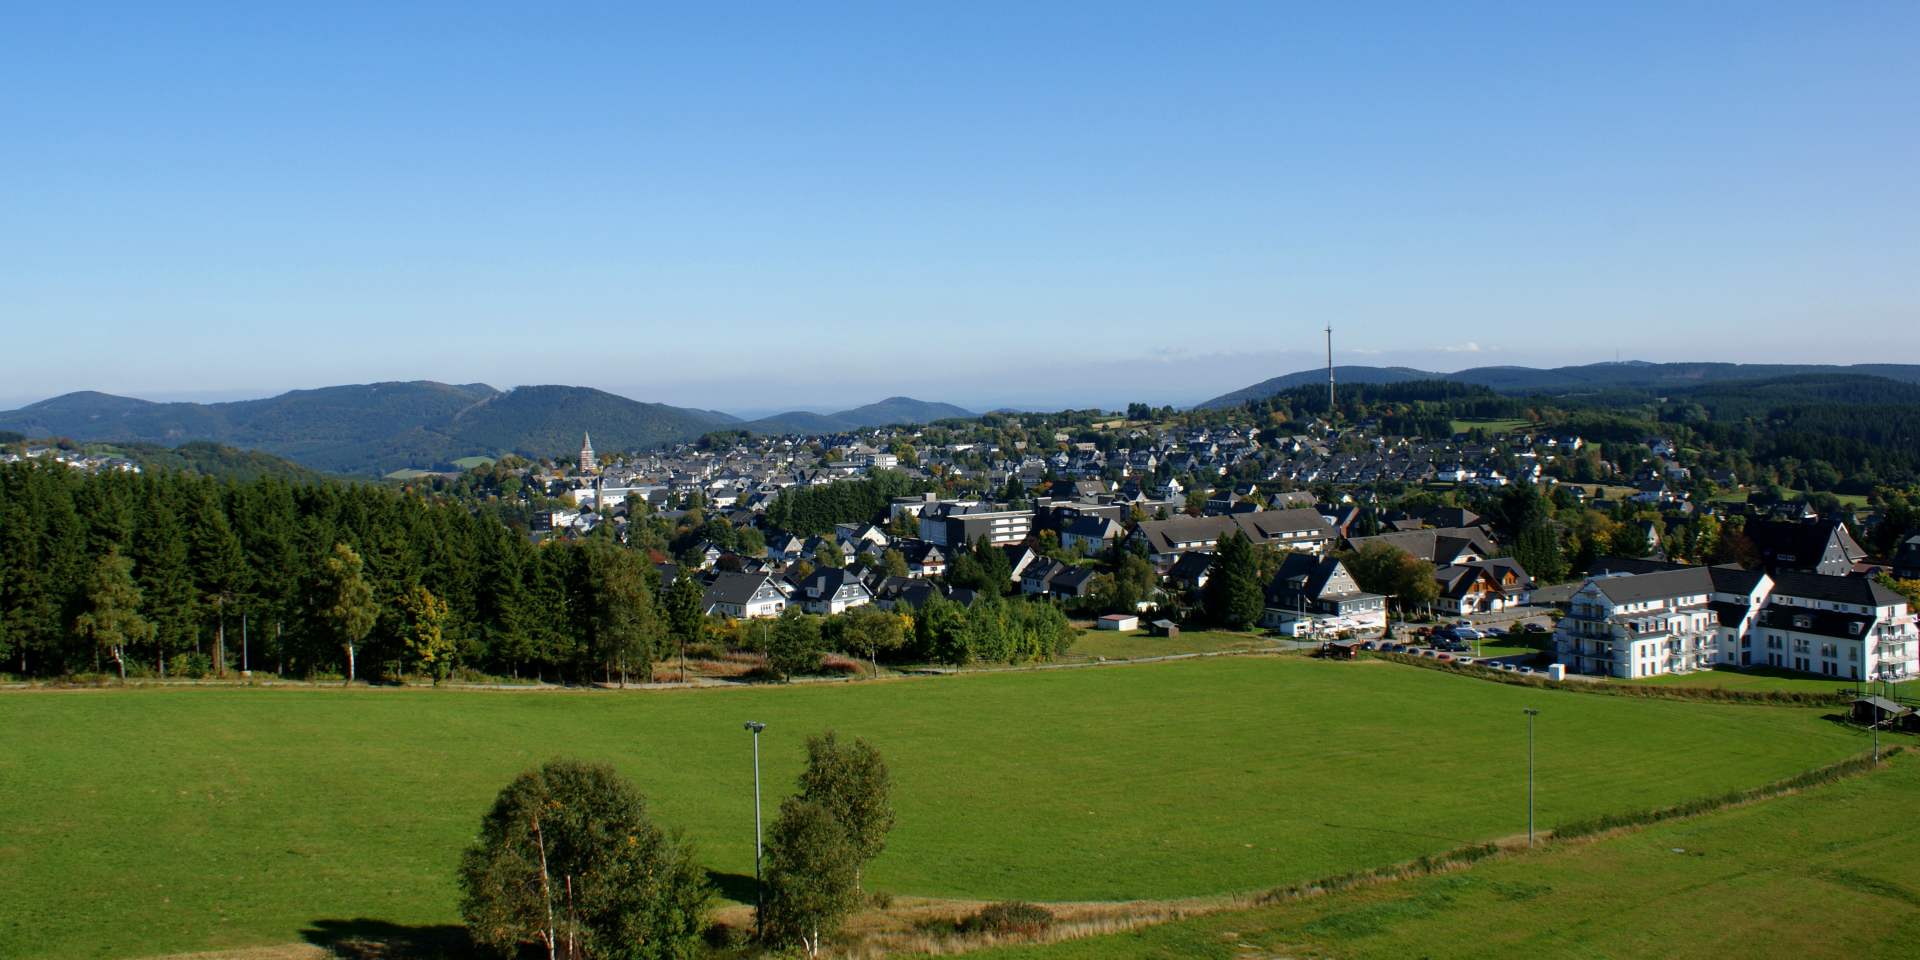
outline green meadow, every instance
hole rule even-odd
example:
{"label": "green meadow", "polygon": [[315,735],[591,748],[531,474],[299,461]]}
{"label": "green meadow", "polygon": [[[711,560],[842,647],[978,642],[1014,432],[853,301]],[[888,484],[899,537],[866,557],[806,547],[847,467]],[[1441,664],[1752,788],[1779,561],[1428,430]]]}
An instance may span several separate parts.
{"label": "green meadow", "polygon": [[763,772],[770,815],[800,769],[804,735],[830,728],[873,740],[893,768],[898,823],[887,850],[868,870],[869,887],[906,895],[1051,900],[1162,898],[1251,890],[1402,859],[1525,830],[1525,706],[1537,706],[1541,825],[1757,785],[1864,749],[1864,737],[1810,709],[1607,697],[1500,685],[1382,662],[1331,663],[1299,657],[1227,657],[1143,665],[731,690],[555,693],[365,689],[140,689],[0,693],[0,957],[125,957],[298,941],[307,928],[361,917],[403,925],[457,923],[453,866],[495,792],[520,770],[561,754],[613,763],[642,787],[660,821],[687,832],[729,896],[748,899],[753,862],[751,745],[743,721],[764,720]]}
{"label": "green meadow", "polygon": [[1711,958],[1744,957],[1851,958],[1905,955],[1920,934],[1920,838],[1895,811],[1908,810],[1920,792],[1920,757],[1898,756],[1880,771],[1748,806],[1474,866],[1468,870],[1049,946],[983,951],[979,960],[1220,960],[1272,956],[1355,960],[1399,958]]}

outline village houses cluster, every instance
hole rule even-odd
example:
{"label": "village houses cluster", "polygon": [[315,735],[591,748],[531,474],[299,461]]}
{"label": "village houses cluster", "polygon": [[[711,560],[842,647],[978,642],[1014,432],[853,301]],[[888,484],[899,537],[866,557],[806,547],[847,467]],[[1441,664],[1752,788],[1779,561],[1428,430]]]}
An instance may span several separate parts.
{"label": "village houses cluster", "polygon": [[[1483,487],[1556,482],[1545,468],[1584,449],[1580,436],[1519,433],[1438,441],[1382,436],[1366,426],[1267,439],[1252,428],[1126,431],[1109,446],[1059,435],[1055,451],[1031,451],[975,441],[929,444],[916,427],[817,437],[745,438],[719,450],[690,444],[602,463],[587,441],[576,467],[557,466],[538,477],[548,491],[576,505],[535,518],[536,535],[562,535],[604,523],[623,525],[636,505],[670,517],[691,499],[739,524],[765,530],[765,555],[743,557],[715,544],[700,545],[697,571],[663,559],[663,576],[700,576],[710,613],[744,618],[777,616],[790,606],[826,614],[865,604],[918,606],[935,594],[970,603],[974,592],[942,581],[953,556],[983,541],[1005,553],[1012,592],[1071,601],[1089,596],[1098,575],[1094,565],[1071,558],[1098,557],[1120,542],[1145,555],[1164,590],[1203,591],[1221,539],[1231,531],[1285,553],[1267,591],[1261,626],[1288,635],[1377,635],[1387,622],[1388,598],[1362,590],[1334,553],[1380,543],[1433,564],[1439,614],[1494,613],[1531,604],[1537,584],[1474,511],[1455,507],[1375,514],[1374,532],[1359,527],[1371,485],[1437,483]],[[1555,652],[1570,671],[1633,677],[1730,665],[1762,665],[1844,678],[1904,678],[1920,670],[1913,617],[1901,598],[1862,575],[1866,558],[1840,522],[1802,511],[1754,518],[1745,528],[1764,556],[1761,571],[1609,558],[1578,587],[1554,636]],[[1020,498],[914,496],[894,500],[883,519],[840,525],[830,535],[796,536],[765,524],[765,509],[782,491],[856,478],[884,468],[919,480],[971,478],[982,491],[1018,489]],[[1597,465],[1624,499],[1681,521],[1700,508],[1686,493],[1693,475],[1671,443],[1650,437],[1653,458],[1628,474],[1605,460]],[[905,557],[906,573],[889,573],[878,560],[889,550]],[[1046,556],[1036,548],[1043,534],[1071,557]],[[1345,491],[1319,499],[1305,487]],[[826,550],[839,562],[817,563]]]}

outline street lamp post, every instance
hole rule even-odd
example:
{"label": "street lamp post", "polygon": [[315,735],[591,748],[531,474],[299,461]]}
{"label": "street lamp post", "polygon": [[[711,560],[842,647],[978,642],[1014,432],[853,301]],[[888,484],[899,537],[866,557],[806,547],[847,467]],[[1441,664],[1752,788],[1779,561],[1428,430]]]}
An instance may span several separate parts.
{"label": "street lamp post", "polygon": [[1530,848],[1534,846],[1535,823],[1534,780],[1534,719],[1540,712],[1534,708],[1522,708],[1528,722],[1528,839]]}
{"label": "street lamp post", "polygon": [[743,727],[752,734],[754,766],[755,843],[756,912],[755,919],[756,932],[758,930],[763,902],[762,877],[762,828],[759,735],[767,727],[763,722],[747,721]]}

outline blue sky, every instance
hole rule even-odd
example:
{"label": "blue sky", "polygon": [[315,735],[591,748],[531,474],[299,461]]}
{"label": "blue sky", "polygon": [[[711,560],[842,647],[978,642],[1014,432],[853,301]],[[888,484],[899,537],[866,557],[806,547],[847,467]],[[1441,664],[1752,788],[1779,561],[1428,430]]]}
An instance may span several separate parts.
{"label": "blue sky", "polygon": [[833,408],[900,393],[976,406],[1187,402],[1319,362],[1320,327],[1334,324],[1338,361],[1442,368],[1612,360],[1920,361],[1919,4],[1903,3],[1242,5],[1102,4],[726,4],[720,13],[627,4],[13,5],[0,19],[0,191],[0,405],[86,388],[156,398],[231,398],[334,383],[390,379],[589,384],[639,399],[727,409]]}

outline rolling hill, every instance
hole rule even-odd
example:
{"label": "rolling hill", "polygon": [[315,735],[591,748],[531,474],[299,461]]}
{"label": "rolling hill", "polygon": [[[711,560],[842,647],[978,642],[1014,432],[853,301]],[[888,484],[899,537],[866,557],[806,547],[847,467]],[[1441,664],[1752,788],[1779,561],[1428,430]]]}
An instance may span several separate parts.
{"label": "rolling hill", "polygon": [[794,412],[747,423],[725,413],[636,401],[594,388],[558,385],[523,386],[504,392],[484,384],[449,385],[426,380],[338,386],[288,392],[271,398],[217,403],[160,403],[90,391],[63,395],[0,414],[0,431],[31,437],[65,437],[75,441],[176,446],[199,442],[263,451],[322,472],[381,475],[400,468],[446,469],[459,457],[513,453],[531,457],[569,456],[577,452],[583,432],[592,432],[597,449],[612,452],[692,439],[715,429],[741,429],[758,433],[831,433],[889,424],[974,416],[957,406],[898,397],[828,415]]}
{"label": "rolling hill", "polygon": [[[1485,386],[1504,393],[1568,394],[1608,390],[1673,390],[1715,383],[1732,383],[1811,374],[1848,374],[1880,377],[1910,383],[1920,383],[1920,364],[1856,364],[1852,365],[1712,363],[1708,362],[1658,363],[1627,361],[1542,369],[1518,366],[1491,366],[1444,373],[1401,367],[1336,366],[1336,383],[1393,383],[1417,380],[1445,380]],[[1202,410],[1229,407],[1304,385],[1324,384],[1325,368],[1298,371],[1236,390],[1195,405]]]}
{"label": "rolling hill", "polygon": [[827,433],[898,424],[916,424],[932,422],[943,419],[976,417],[975,413],[951,404],[924,401],[902,396],[894,396],[878,402],[830,414],[821,414],[804,411],[782,413],[741,424],[739,428],[761,433]]}
{"label": "rolling hill", "polygon": [[153,402],[93,392],[71,393],[0,414],[0,429],[30,436],[175,446],[198,440],[268,452],[314,469],[342,473],[380,474],[403,467],[440,467],[466,455],[513,453],[538,457],[575,453],[584,430],[596,433],[602,450],[626,449],[692,437],[738,421],[726,414],[639,402],[587,387],[524,386],[505,393],[484,384],[453,385],[424,381],[338,386],[294,391],[264,399],[207,404]]}

